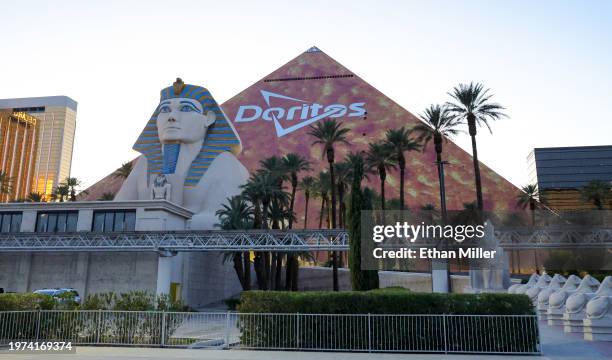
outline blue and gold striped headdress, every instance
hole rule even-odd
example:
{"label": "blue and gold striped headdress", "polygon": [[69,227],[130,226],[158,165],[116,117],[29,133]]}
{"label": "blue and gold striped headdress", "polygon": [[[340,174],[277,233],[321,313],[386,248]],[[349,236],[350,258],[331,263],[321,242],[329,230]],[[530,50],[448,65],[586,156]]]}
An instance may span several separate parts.
{"label": "blue and gold striped headdress", "polygon": [[[209,127],[200,152],[191,165],[185,181],[185,186],[191,187],[196,186],[214,159],[222,152],[230,152],[236,155],[241,151],[241,144],[238,134],[208,90],[202,87],[186,84],[179,78],[173,85],[162,90],[160,102],[167,99],[176,98],[187,98],[198,101],[202,106],[204,115],[209,111],[215,112],[216,121]],[[144,155],[147,159],[149,176],[162,173],[163,163],[162,146],[159,140],[157,124],[156,123],[159,110],[158,106],[132,148]]]}

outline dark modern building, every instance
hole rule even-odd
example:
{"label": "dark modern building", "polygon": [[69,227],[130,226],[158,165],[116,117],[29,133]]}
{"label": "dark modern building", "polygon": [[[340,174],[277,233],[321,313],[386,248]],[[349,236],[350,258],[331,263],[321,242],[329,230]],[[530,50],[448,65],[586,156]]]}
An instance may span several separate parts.
{"label": "dark modern building", "polygon": [[612,182],[612,144],[603,146],[566,147],[550,148],[536,148],[527,156],[530,182],[537,185],[540,193],[544,195],[550,207],[560,210],[591,209],[591,204],[585,203],[580,197],[580,189],[593,180]]}

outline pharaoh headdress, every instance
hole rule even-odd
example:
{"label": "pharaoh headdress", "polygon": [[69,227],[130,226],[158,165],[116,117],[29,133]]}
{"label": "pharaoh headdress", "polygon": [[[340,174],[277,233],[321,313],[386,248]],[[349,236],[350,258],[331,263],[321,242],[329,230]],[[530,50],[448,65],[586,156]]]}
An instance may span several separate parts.
{"label": "pharaoh headdress", "polygon": [[[160,101],[173,98],[187,98],[198,101],[202,106],[204,114],[212,110],[216,116],[215,122],[209,127],[200,152],[192,163],[185,180],[185,186],[191,187],[196,186],[215,158],[222,152],[230,152],[236,155],[241,151],[241,144],[238,134],[208,90],[202,87],[182,83],[182,79],[178,79],[173,85],[162,90]],[[163,164],[162,144],[160,143],[157,126],[158,106],[132,148],[144,155],[147,159],[148,171],[148,176],[155,175],[162,172]]]}

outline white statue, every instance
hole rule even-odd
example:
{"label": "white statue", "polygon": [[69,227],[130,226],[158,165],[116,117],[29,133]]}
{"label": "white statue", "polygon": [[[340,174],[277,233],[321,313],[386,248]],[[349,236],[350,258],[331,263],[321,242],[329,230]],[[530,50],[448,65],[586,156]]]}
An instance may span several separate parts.
{"label": "white statue", "polygon": [[152,199],[157,200],[161,199],[171,201],[171,191],[172,187],[165,175],[160,173],[161,174],[157,174],[153,182],[153,186],[151,187],[152,195]]}
{"label": "white statue", "polygon": [[606,277],[601,284],[595,279],[591,278],[596,281],[590,281],[594,284],[600,285],[598,287],[594,286],[594,285],[581,288],[582,284],[579,287],[576,292],[568,297],[565,304],[565,312],[563,316],[564,324],[564,332],[583,332],[583,321],[586,316],[586,305],[595,295],[599,290],[597,289],[605,288],[610,285],[610,281],[612,281],[612,277]]}
{"label": "white statue", "polygon": [[563,276],[559,274],[555,274],[547,285],[543,286],[535,286],[531,287],[524,292],[532,301],[535,305],[537,302],[537,300],[540,293],[545,290],[550,289],[551,291],[549,294],[554,290],[558,290],[562,287],[566,280]]}
{"label": "white statue", "polygon": [[603,281],[595,295],[587,304],[586,309],[586,319],[583,321],[584,325],[584,337],[588,340],[597,340],[612,341],[612,277],[608,276]]}
{"label": "white statue", "polygon": [[490,220],[484,222],[484,236],[478,245],[484,250],[495,250],[495,256],[490,259],[479,259],[470,261],[471,267],[469,272],[470,276],[470,287],[469,291],[476,292],[495,292],[505,290],[510,286],[510,282],[508,266],[508,262],[503,249],[499,245],[498,241],[494,234],[494,228]]}
{"label": "white statue", "polygon": [[573,287],[568,279],[563,288],[551,294],[548,300],[549,306],[547,312],[547,316],[549,325],[564,325],[564,318],[566,303],[568,299],[575,294],[580,293],[592,293],[596,291],[600,284],[598,280],[589,275],[585,275],[577,287]]}
{"label": "white statue", "polygon": [[[535,305],[537,310],[538,315],[544,319],[547,319],[548,301],[551,294],[563,288],[568,279],[559,274],[555,274],[549,284],[547,288],[541,288],[536,291],[536,288],[532,288],[527,290],[526,294],[531,298]],[[574,277],[576,279],[576,287],[578,284],[580,279],[574,275],[571,275],[570,278]]]}
{"label": "white statue", "polygon": [[511,285],[508,289],[508,293],[509,293],[513,294],[517,292],[519,288],[525,285],[528,286],[532,286],[536,284],[540,277],[537,273],[533,273],[528,280],[526,284],[515,284]]}
{"label": "white statue", "polygon": [[517,294],[524,294],[530,289],[533,287],[538,287],[543,288],[547,286],[549,286],[548,285],[552,279],[548,274],[544,273],[538,279],[536,283],[532,285],[526,284],[521,285],[517,288],[516,289],[514,293]]}
{"label": "white statue", "polygon": [[[572,274],[568,277],[563,285],[560,289],[554,290],[549,288],[542,291],[538,296],[537,310],[540,315],[548,320],[548,325],[562,325],[562,319],[564,311],[564,300],[569,292],[573,292],[577,289],[581,282],[581,279],[577,276]],[[555,298],[555,307],[551,308],[550,304],[551,298]],[[562,305],[558,303],[562,301]]]}
{"label": "white statue", "polygon": [[197,86],[185,84],[179,78],[173,85],[162,90],[160,103],[133,148],[143,155],[137,161],[132,171],[117,194],[114,200],[138,200],[165,199],[195,212],[191,222],[191,229],[211,229],[218,220],[215,213],[228,198],[240,193],[240,186],[248,180],[248,172],[235,156],[241,149],[241,144],[237,133],[207,89]]}

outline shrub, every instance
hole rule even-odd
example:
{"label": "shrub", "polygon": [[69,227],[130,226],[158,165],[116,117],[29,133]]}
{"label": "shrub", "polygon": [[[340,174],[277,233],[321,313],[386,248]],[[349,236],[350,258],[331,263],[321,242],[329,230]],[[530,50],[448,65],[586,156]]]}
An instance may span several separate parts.
{"label": "shrub", "polygon": [[414,293],[403,289],[392,288],[361,292],[354,292],[350,291],[340,292],[295,292],[251,291],[243,292],[238,310],[245,313],[286,313],[361,314],[453,314],[476,315],[527,315],[534,314],[533,306],[527,295],[507,294],[453,294],[431,293]]}
{"label": "shrub", "polygon": [[55,308],[57,301],[52,297],[48,295],[29,293],[8,293],[4,294],[0,294],[0,311],[36,310],[49,310]]}

